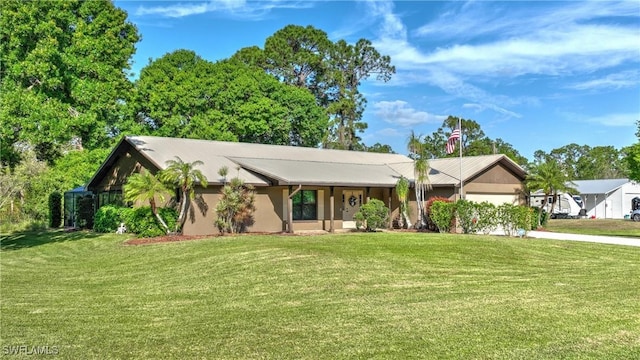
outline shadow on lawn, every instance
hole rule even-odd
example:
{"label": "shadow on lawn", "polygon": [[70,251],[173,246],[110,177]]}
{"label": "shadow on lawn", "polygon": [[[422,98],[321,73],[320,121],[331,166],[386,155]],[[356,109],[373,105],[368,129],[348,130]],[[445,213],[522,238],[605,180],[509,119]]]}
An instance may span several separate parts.
{"label": "shadow on lawn", "polygon": [[5,251],[12,250],[16,250],[33,247],[46,244],[94,238],[99,236],[101,234],[85,231],[80,231],[70,232],[62,230],[42,230],[40,231],[31,231],[19,232],[8,234],[2,234],[0,238],[0,250]]}

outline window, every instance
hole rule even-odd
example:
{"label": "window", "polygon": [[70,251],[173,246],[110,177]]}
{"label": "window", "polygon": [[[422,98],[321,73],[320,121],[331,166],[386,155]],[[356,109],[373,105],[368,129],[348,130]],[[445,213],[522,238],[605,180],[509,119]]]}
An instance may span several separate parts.
{"label": "window", "polygon": [[111,204],[121,206],[124,204],[122,191],[118,190],[110,190],[112,191],[107,191],[99,193],[99,202],[98,207]]}
{"label": "window", "polygon": [[317,190],[301,190],[293,196],[292,200],[293,204],[293,220],[317,220]]}

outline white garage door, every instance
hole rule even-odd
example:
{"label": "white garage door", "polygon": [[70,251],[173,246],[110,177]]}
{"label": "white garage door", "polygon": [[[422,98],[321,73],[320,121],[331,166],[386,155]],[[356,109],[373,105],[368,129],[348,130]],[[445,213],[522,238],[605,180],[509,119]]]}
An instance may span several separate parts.
{"label": "white garage door", "polygon": [[513,194],[494,194],[472,193],[468,193],[465,195],[465,199],[471,201],[478,203],[486,201],[493,204],[498,205],[505,203],[516,205],[518,204],[518,196]]}

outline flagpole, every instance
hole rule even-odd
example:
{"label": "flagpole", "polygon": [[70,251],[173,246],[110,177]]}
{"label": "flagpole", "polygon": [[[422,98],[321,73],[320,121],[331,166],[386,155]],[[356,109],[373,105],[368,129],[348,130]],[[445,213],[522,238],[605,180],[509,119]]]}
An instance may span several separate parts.
{"label": "flagpole", "polygon": [[460,189],[459,191],[460,199],[464,199],[463,183],[463,179],[462,172],[463,172],[462,167],[462,158],[463,150],[462,148],[463,144],[462,140],[463,132],[461,124],[461,118],[459,118],[459,122],[458,127],[460,131],[459,144],[459,152],[460,172]]}

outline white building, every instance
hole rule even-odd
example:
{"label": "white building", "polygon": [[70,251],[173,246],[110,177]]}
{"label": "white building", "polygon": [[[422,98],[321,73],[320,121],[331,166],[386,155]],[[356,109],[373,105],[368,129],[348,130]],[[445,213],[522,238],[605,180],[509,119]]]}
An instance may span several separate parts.
{"label": "white building", "polygon": [[636,197],[640,197],[640,184],[627,179],[606,179],[602,180],[577,180],[572,182],[580,195],[584,204],[583,206],[587,211],[587,217],[619,219],[623,219],[630,214],[632,199]]}

